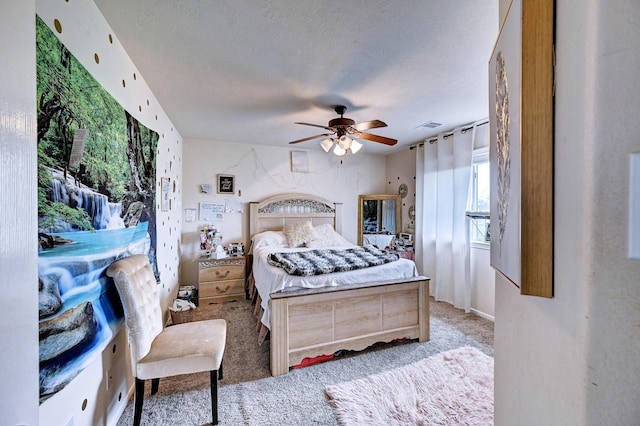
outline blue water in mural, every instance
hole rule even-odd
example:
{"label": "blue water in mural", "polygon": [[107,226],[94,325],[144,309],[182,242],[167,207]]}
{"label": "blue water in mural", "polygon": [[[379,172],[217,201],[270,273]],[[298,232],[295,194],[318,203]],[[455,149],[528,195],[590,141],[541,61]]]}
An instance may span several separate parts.
{"label": "blue water in mural", "polygon": [[[122,319],[122,310],[118,295],[112,280],[106,277],[105,270],[111,263],[117,259],[135,254],[148,254],[150,249],[150,238],[148,232],[148,222],[142,222],[137,227],[99,230],[91,232],[87,231],[52,233],[52,235],[71,240],[70,244],[59,245],[54,248],[41,251],[39,257],[39,273],[41,277],[51,277],[56,282],[62,306],[56,314],[40,321],[49,321],[69,310],[88,302],[91,304],[95,321],[95,334],[87,341],[73,347],[69,350],[43,362],[42,352],[52,345],[50,340],[44,346],[41,339],[41,357],[40,390],[41,396],[50,395],[61,389],[101,353],[117,331]],[[54,338],[72,340],[70,336],[62,333]]]}

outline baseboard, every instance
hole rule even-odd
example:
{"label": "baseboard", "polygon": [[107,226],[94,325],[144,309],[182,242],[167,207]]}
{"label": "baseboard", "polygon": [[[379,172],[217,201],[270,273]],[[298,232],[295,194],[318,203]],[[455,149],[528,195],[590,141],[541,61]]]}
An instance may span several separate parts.
{"label": "baseboard", "polygon": [[495,317],[493,316],[491,316],[485,313],[471,307],[470,312],[485,319],[495,322]]}

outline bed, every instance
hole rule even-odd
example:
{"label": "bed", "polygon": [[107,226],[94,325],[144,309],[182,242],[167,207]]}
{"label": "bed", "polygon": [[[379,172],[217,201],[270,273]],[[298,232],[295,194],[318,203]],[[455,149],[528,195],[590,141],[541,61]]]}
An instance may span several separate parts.
{"label": "bed", "polygon": [[[271,197],[260,202],[251,202],[249,220],[249,256],[250,268],[248,294],[257,303],[255,312],[258,319],[258,338],[260,342],[269,334],[270,344],[270,368],[273,376],[286,374],[290,367],[300,365],[313,358],[331,355],[341,350],[362,350],[378,342],[388,342],[398,339],[417,339],[422,342],[429,340],[429,321],[428,278],[419,275],[412,260],[402,259],[355,271],[345,271],[313,276],[295,277],[268,262],[268,254],[324,248],[344,249],[355,246],[341,237],[341,205],[310,194],[287,193]],[[283,231],[303,222],[312,226],[317,237],[322,229],[323,237],[308,243],[306,247],[292,248],[281,241]]]}

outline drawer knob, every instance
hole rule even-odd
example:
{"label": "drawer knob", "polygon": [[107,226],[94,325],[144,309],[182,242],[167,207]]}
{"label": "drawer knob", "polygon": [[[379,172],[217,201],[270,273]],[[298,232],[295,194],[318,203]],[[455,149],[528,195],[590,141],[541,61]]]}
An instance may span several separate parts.
{"label": "drawer knob", "polygon": [[228,276],[230,272],[230,270],[226,270],[224,274],[221,274],[219,271],[215,271],[216,276],[219,278],[223,278]]}
{"label": "drawer knob", "polygon": [[226,293],[231,287],[232,286],[228,285],[223,289],[219,288],[221,287],[216,286],[216,291],[217,289],[218,293]]}

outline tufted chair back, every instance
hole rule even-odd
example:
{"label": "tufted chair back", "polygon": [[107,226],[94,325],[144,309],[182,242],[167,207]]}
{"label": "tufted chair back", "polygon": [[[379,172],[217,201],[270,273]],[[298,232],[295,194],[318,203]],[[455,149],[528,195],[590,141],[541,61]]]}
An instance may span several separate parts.
{"label": "tufted chair back", "polygon": [[147,255],[141,254],[124,258],[113,264],[107,270],[107,275],[113,278],[124,307],[126,324],[129,332],[129,340],[132,359],[132,371],[136,378],[136,363],[149,353],[152,342],[163,331],[162,312],[157,289],[157,283]]}

